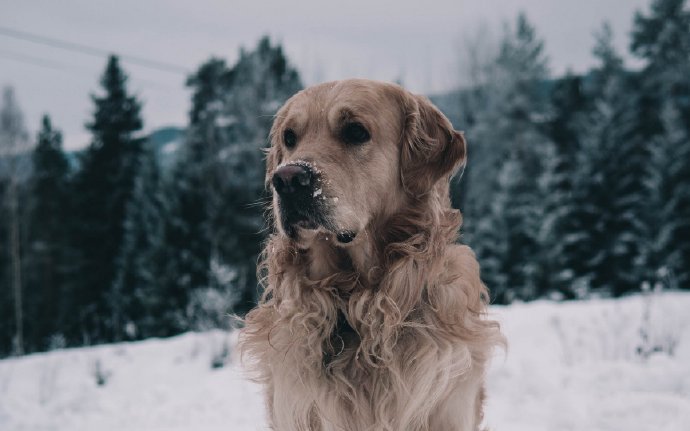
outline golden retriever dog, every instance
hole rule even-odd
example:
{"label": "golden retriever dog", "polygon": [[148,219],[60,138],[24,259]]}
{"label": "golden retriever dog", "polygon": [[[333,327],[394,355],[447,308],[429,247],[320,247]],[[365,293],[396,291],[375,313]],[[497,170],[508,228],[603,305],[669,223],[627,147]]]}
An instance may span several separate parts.
{"label": "golden retriever dog", "polygon": [[311,87],[290,98],[275,116],[267,160],[267,185],[273,189],[272,209],[275,228],[263,251],[259,271],[265,289],[257,308],[248,313],[239,341],[245,362],[264,386],[270,425],[276,431],[368,431],[477,430],[482,420],[483,380],[492,348],[503,340],[497,323],[486,318],[487,290],[480,280],[479,267],[472,250],[456,243],[462,215],[450,207],[449,182],[455,170],[466,162],[466,144],[462,134],[454,130],[448,119],[424,97],[413,95],[395,85],[365,80],[344,80]]}

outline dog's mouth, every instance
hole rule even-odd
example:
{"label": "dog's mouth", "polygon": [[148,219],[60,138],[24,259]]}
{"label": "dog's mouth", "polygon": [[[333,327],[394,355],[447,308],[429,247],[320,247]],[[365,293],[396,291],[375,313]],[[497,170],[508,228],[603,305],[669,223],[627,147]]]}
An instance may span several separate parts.
{"label": "dog's mouth", "polygon": [[280,223],[285,234],[290,238],[294,240],[298,239],[303,231],[322,232],[328,236],[334,236],[338,243],[343,244],[351,243],[357,235],[357,232],[347,229],[340,229],[335,227],[334,224],[326,214],[326,211],[308,207],[300,209],[290,205],[280,205]]}
{"label": "dog's mouth", "polygon": [[325,219],[322,214],[322,210],[317,208],[311,202],[303,202],[285,201],[279,198],[279,205],[280,223],[287,235],[294,239],[300,229],[309,230],[315,230],[324,225]]}
{"label": "dog's mouth", "polygon": [[318,231],[324,228],[318,223],[312,220],[299,220],[285,225],[284,224],[286,233],[290,238],[295,239],[300,235],[301,231]]}

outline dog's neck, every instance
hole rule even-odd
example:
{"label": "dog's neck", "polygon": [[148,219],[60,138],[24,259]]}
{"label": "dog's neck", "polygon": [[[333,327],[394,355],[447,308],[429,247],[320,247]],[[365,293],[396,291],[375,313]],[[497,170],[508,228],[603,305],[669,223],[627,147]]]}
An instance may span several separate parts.
{"label": "dog's neck", "polygon": [[313,280],[323,280],[336,273],[350,272],[355,273],[362,284],[370,285],[375,282],[376,270],[380,264],[379,254],[375,249],[371,240],[374,235],[371,229],[366,229],[359,234],[355,241],[345,246],[338,244],[331,235],[313,232],[300,239],[298,249],[305,255],[306,275]]}

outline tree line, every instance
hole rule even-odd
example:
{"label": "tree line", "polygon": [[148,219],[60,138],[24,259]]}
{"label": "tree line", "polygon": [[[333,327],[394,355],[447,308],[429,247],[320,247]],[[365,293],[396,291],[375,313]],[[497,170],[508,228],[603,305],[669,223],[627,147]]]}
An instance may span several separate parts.
{"label": "tree line", "polygon": [[1,111],[0,186],[0,245],[0,356],[63,347],[171,335],[185,331],[229,326],[228,312],[244,313],[258,296],[255,267],[264,231],[263,153],[274,112],[290,96],[303,87],[296,69],[287,61],[281,46],[264,37],[253,50],[242,50],[233,66],[215,57],[201,65],[186,81],[193,94],[188,127],[172,161],[164,163],[161,150],[142,133],[141,102],[128,91],[126,74],[116,56],[110,56],[100,81],[100,91],[92,95],[93,115],[86,125],[92,136],[88,148],[76,154],[63,150],[61,134],[46,114],[34,141],[26,133],[21,112],[11,87],[5,90]]}
{"label": "tree line", "polygon": [[449,101],[457,106],[457,123],[467,127],[470,161],[462,182],[454,184],[454,200],[463,208],[465,220],[464,240],[475,248],[482,266],[482,275],[498,304],[544,297],[572,299],[590,295],[617,296],[647,288],[690,288],[690,11],[685,0],[654,0],[648,11],[635,13],[629,52],[643,63],[639,70],[629,70],[614,47],[612,30],[606,23],[596,34],[592,51],[597,64],[585,74],[570,73],[555,79],[550,79],[543,41],[523,14],[509,27],[491,57],[473,64],[474,85]]}
{"label": "tree line", "polygon": [[[93,115],[87,123],[92,142],[79,153],[63,151],[61,133],[46,115],[35,140],[27,135],[14,93],[5,89],[0,116],[0,356],[55,348],[160,336],[229,325],[228,312],[243,313],[257,300],[256,260],[267,228],[263,215],[269,198],[263,184],[264,166],[261,149],[267,145],[268,130],[278,107],[303,86],[298,73],[279,45],[264,37],[252,50],[242,50],[234,65],[214,57],[200,66],[186,81],[192,95],[187,130],[172,157],[142,134],[141,102],[128,91],[126,74],[115,55],[108,60],[97,94],[92,95]],[[593,295],[618,296],[652,286],[690,289],[690,11],[684,0],[653,0],[649,9],[635,15],[629,51],[643,63],[637,71],[627,67],[614,47],[612,29],[605,24],[596,35],[593,50],[598,64],[586,73],[551,77],[543,41],[525,15],[519,15],[494,47],[471,43],[468,64],[473,82],[459,91],[433,99],[466,134],[470,146],[469,163],[464,173],[452,183],[453,202],[464,211],[462,240],[475,248],[494,303],[547,297],[565,300]]]}

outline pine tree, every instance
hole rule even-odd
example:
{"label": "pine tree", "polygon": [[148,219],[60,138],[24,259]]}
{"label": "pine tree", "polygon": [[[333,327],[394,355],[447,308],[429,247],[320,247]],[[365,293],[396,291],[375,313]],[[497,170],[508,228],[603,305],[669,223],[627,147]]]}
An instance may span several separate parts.
{"label": "pine tree", "polygon": [[507,215],[511,201],[512,188],[515,184],[515,175],[520,175],[519,164],[514,158],[504,163],[498,175],[496,191],[492,195],[492,200],[488,209],[478,221],[475,229],[476,235],[476,247],[481,265],[481,274],[483,282],[489,287],[493,301],[502,304],[510,303],[517,297],[516,286],[512,277],[512,266],[509,261],[511,247],[516,245],[511,239],[511,229]]}
{"label": "pine tree", "polygon": [[[166,257],[165,283],[169,289],[168,300],[172,308],[182,317],[192,291],[209,287],[213,229],[210,220],[211,211],[217,204],[217,191],[212,169],[220,146],[227,138],[215,125],[221,122],[223,102],[226,93],[228,69],[224,60],[211,59],[199,67],[196,73],[189,77],[187,85],[193,89],[189,128],[185,144],[182,148],[172,171],[171,180],[166,186],[168,190],[170,213],[165,227]],[[179,331],[187,328],[183,317],[168,322],[172,331]]]}
{"label": "pine tree", "polygon": [[104,92],[102,96],[92,95],[95,108],[93,119],[87,126],[93,135],[91,143],[81,160],[81,168],[76,177],[76,209],[80,224],[77,229],[75,246],[81,253],[79,273],[80,279],[77,294],[80,304],[80,334],[84,342],[112,340],[122,327],[122,296],[112,289],[117,271],[117,259],[121,252],[124,239],[124,223],[127,204],[131,197],[136,175],[136,163],[141,154],[142,140],[136,133],[142,129],[139,100],[129,94],[126,87],[127,77],[121,68],[117,57],[111,56],[101,80],[101,85]]}
{"label": "pine tree", "polygon": [[584,150],[590,154],[587,193],[588,198],[583,208],[583,218],[591,225],[590,248],[592,255],[586,263],[591,287],[617,296],[639,288],[642,278],[643,257],[640,245],[646,234],[644,220],[645,185],[649,156],[647,147],[637,128],[640,118],[639,101],[634,90],[636,83],[633,77],[624,70],[622,60],[613,47],[611,31],[606,26],[599,36],[594,51],[600,63],[593,73],[594,108],[584,138]]}
{"label": "pine tree", "polygon": [[542,261],[546,267],[541,285],[543,291],[539,294],[554,293],[565,298],[571,299],[586,293],[581,287],[586,271],[583,264],[591,253],[588,242],[589,236],[589,226],[584,223],[582,209],[587,203],[586,184],[587,178],[587,154],[583,152],[582,131],[586,125],[586,115],[589,109],[589,96],[585,94],[583,78],[569,74],[556,82],[551,93],[552,114],[549,123],[549,135],[551,141],[544,174],[541,179],[544,198],[544,217],[540,235],[540,246],[542,253]]}
{"label": "pine tree", "polygon": [[[253,306],[257,293],[255,270],[262,239],[263,213],[262,205],[264,169],[261,150],[265,147],[273,115],[290,95],[302,88],[296,70],[289,65],[279,45],[273,45],[264,37],[253,51],[241,50],[238,62],[229,69],[223,60],[213,59],[202,65],[187,81],[193,92],[187,141],[174,171],[172,214],[167,230],[170,274],[177,274],[171,282],[179,299],[200,297],[195,291],[213,289],[224,297],[232,296],[237,304],[234,311],[241,313]],[[194,320],[196,311],[191,307],[188,320]]]}
{"label": "pine tree", "polygon": [[119,296],[118,300],[113,302],[120,307],[118,312],[122,326],[116,329],[116,338],[141,338],[172,335],[175,324],[179,319],[180,304],[175,303],[164,281],[165,259],[165,222],[168,212],[167,203],[164,194],[162,174],[153,148],[145,147],[139,157],[132,196],[127,204],[124,223],[124,235],[123,242],[117,262],[117,270],[113,284],[113,293]]}
{"label": "pine tree", "polygon": [[662,96],[672,96],[674,103],[681,103],[686,109],[690,103],[682,99],[687,93],[687,64],[689,60],[687,54],[690,50],[690,11],[686,0],[653,0],[648,16],[638,11],[635,16],[631,45],[631,52],[646,61],[645,70],[648,80],[657,81],[653,83],[667,88],[663,90],[670,92]]}
{"label": "pine tree", "polygon": [[660,115],[665,130],[663,135],[652,141],[650,165],[651,173],[649,183],[650,195],[647,219],[651,233],[646,256],[649,269],[648,278],[654,282],[662,282],[666,287],[690,289],[690,246],[686,239],[690,237],[690,168],[688,164],[690,160],[690,148],[688,135],[684,133],[679,111],[672,108],[670,104],[664,102],[664,110]]}
{"label": "pine tree", "polygon": [[690,288],[690,229],[690,127],[690,10],[685,0],[654,0],[647,15],[638,12],[635,17],[631,47],[632,52],[646,62],[640,77],[642,95],[640,106],[645,114],[640,116],[639,133],[650,144],[652,153],[651,164],[650,196],[647,221],[650,233],[646,255],[647,264],[650,268],[649,279],[662,278],[664,282],[675,287]]}
{"label": "pine tree", "polygon": [[287,99],[303,87],[296,69],[289,64],[280,45],[272,45],[268,37],[263,37],[252,52],[241,52],[239,60],[230,71],[225,116],[236,119],[226,129],[230,136],[230,145],[220,154],[219,165],[223,172],[233,172],[223,180],[223,198],[214,224],[221,227],[217,230],[219,243],[213,248],[217,263],[233,263],[237,272],[236,285],[239,291],[236,312],[243,313],[253,307],[258,297],[256,277],[256,265],[263,238],[264,207],[260,202],[268,200],[263,190],[265,166],[262,162],[262,149],[268,145],[268,135],[275,112]]}
{"label": "pine tree", "polygon": [[[467,136],[474,145],[474,167],[469,171],[471,187],[468,199],[467,220],[479,220],[488,215],[492,219],[484,223],[485,227],[506,226],[505,237],[483,242],[483,235],[496,235],[484,229],[475,228],[470,221],[467,227],[467,240],[477,251],[482,264],[487,260],[496,260],[502,274],[487,276],[488,269],[483,270],[484,278],[497,277],[505,279],[506,289],[513,289],[504,298],[529,298],[537,293],[539,280],[543,271],[538,252],[538,234],[541,217],[541,203],[538,180],[543,170],[543,157],[548,146],[548,138],[544,132],[544,121],[548,112],[548,101],[544,87],[548,72],[543,42],[537,37],[535,30],[524,15],[520,13],[513,31],[506,32],[498,56],[491,68],[485,92],[487,100],[484,109],[477,113],[477,123]],[[506,201],[498,208],[491,202],[501,196]],[[501,207],[504,213],[496,212]]]}
{"label": "pine tree", "polygon": [[49,337],[62,330],[68,321],[70,293],[66,290],[67,278],[67,269],[70,259],[68,228],[71,223],[69,209],[70,194],[69,185],[70,165],[62,146],[62,134],[53,127],[50,119],[46,114],[42,120],[41,128],[37,135],[37,143],[32,155],[33,173],[31,178],[29,198],[31,203],[30,216],[28,265],[32,270],[28,272],[27,291],[32,299],[29,313],[32,317],[30,322],[33,329],[32,339],[35,349],[46,348]]}

